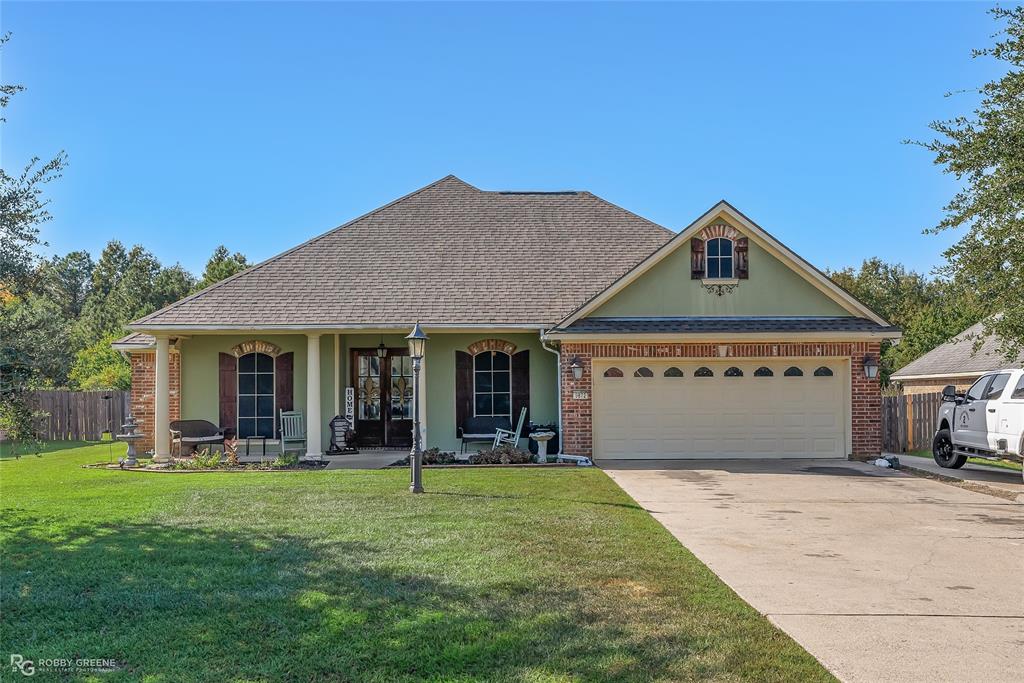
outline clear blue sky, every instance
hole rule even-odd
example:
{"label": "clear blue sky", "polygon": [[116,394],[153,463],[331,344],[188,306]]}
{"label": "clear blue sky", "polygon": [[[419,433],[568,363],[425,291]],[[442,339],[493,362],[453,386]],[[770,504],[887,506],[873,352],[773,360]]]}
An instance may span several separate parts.
{"label": "clear blue sky", "polygon": [[2,130],[2,166],[15,170],[29,157],[67,150],[71,166],[50,191],[54,220],[43,228],[52,253],[86,248],[96,256],[109,238],[145,245],[161,259],[198,271],[219,242],[259,261],[451,172],[482,189],[587,189],[676,231],[724,197],[819,267],[838,268],[876,254],[922,271],[937,265],[952,236],[922,236],[956,187],[921,149],[900,144],[905,137],[928,137],[928,121],[972,110],[976,96],[942,97],[946,91],[974,87],[999,73],[991,60],[969,58],[970,49],[987,45],[997,27],[980,4],[521,4],[3,3],[2,25],[14,38],[3,50],[3,80],[28,86],[9,108]]}

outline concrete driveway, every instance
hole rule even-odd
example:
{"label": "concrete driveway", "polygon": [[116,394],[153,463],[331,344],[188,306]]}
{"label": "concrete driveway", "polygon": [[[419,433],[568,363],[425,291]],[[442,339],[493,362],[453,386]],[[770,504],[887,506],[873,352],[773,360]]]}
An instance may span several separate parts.
{"label": "concrete driveway", "polygon": [[831,460],[733,461],[601,461],[598,465],[752,606],[793,637],[841,679],[849,681],[1024,681],[1024,505],[856,462]]}

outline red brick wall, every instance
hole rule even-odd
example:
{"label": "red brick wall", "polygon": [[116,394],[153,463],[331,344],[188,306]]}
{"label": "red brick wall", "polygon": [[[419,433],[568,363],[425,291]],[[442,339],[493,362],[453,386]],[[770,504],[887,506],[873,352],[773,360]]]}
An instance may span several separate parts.
{"label": "red brick wall", "polygon": [[[141,452],[153,450],[154,446],[155,396],[155,352],[134,352],[130,354],[132,377],[130,400],[130,409],[139,424],[139,430],[145,437],[137,442],[137,447]],[[170,389],[169,410],[171,422],[180,418],[180,354],[173,351],[169,355],[169,379]]]}
{"label": "red brick wall", "polygon": [[[719,343],[669,343],[659,344],[585,343],[565,342],[561,346],[562,371],[562,451],[567,454],[591,456],[593,452],[592,433],[592,360],[604,358],[677,358],[682,359],[719,358]],[[854,455],[878,454],[881,450],[881,396],[879,379],[868,380],[863,373],[863,358],[869,353],[878,358],[880,351],[879,342],[815,342],[802,343],[768,342],[729,344],[728,357],[744,358],[815,357],[851,357],[852,450]],[[583,365],[583,374],[580,380],[575,379],[569,366],[574,357]],[[574,398],[574,392],[585,392],[586,398]]]}

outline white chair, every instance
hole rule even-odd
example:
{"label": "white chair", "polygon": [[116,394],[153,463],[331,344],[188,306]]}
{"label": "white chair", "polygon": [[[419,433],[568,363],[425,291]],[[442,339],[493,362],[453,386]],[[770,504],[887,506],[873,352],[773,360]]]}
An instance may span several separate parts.
{"label": "white chair", "polygon": [[520,413],[518,423],[514,431],[499,428],[496,431],[492,448],[496,448],[504,444],[510,445],[516,448],[518,443],[525,419],[527,408],[523,407]]}

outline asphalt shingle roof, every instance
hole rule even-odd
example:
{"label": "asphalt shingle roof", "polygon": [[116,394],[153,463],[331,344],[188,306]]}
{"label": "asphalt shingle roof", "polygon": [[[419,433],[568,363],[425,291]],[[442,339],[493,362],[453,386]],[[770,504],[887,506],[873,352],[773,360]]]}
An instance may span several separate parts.
{"label": "asphalt shingle roof", "polygon": [[482,191],[450,175],[430,185],[139,320],[133,326],[161,325],[186,327],[197,325],[251,326],[377,324],[442,324],[549,325],[557,322],[668,241],[675,233],[586,192],[536,193]]}
{"label": "asphalt shingle roof", "polygon": [[1020,368],[1024,367],[1024,356],[1019,356],[1015,359],[1009,359],[998,353],[999,339],[993,335],[985,338],[977,352],[974,352],[974,344],[981,335],[984,324],[980,322],[945,343],[932,350],[893,373],[892,377],[896,379],[922,375],[946,375],[953,376],[964,373],[983,372],[994,370]]}
{"label": "asphalt shingle roof", "polygon": [[728,333],[789,332],[897,332],[899,328],[882,326],[868,319],[849,317],[746,317],[671,317],[651,319],[609,318],[583,318],[573,323],[563,330],[554,330],[575,333]]}

